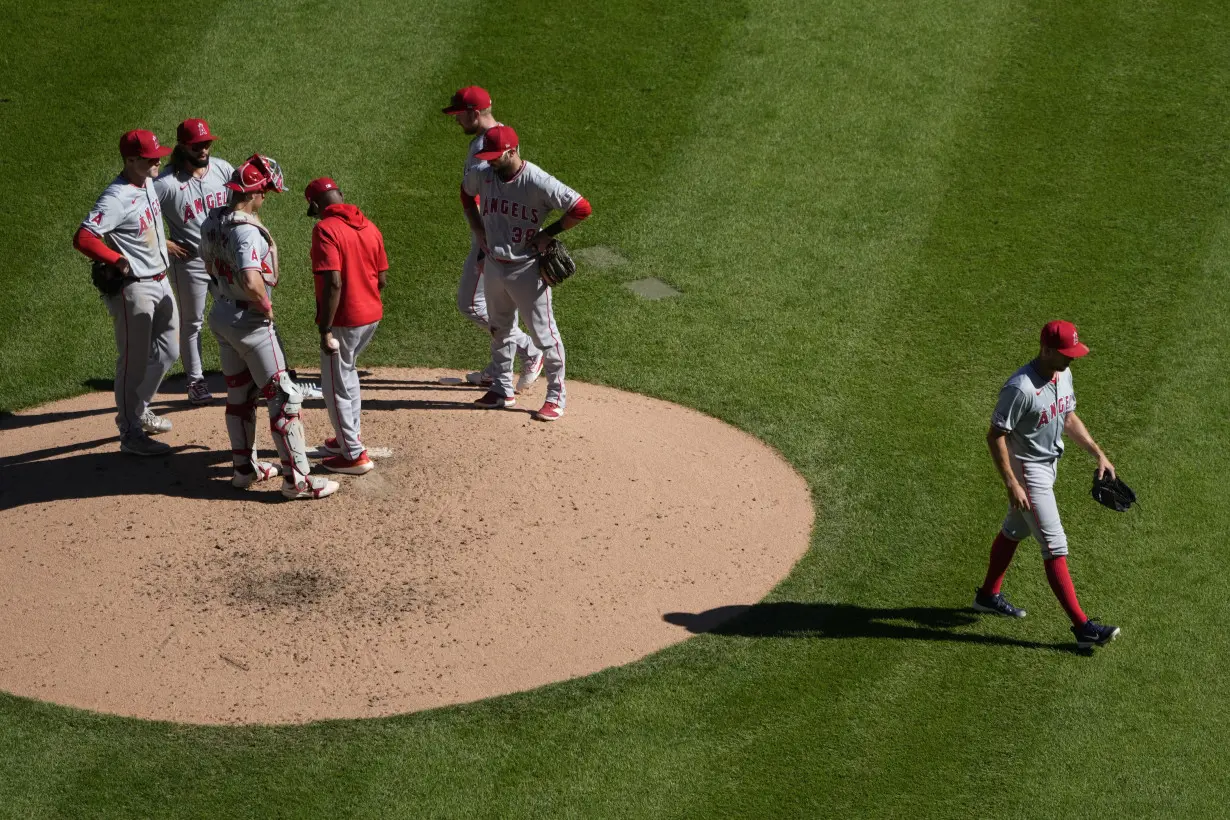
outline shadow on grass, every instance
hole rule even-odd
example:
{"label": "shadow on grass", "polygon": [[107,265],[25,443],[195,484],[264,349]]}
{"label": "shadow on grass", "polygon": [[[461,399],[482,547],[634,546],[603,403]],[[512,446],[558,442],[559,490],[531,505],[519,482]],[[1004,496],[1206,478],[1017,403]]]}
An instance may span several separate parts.
{"label": "shadow on grass", "polygon": [[663,620],[697,634],[703,633],[760,638],[873,638],[953,642],[1077,652],[1073,643],[1044,643],[955,630],[979,623],[980,617],[968,608],[922,607],[882,608],[864,607],[852,604],[822,603],[773,602],[751,606],[741,605],[724,606],[698,613],[674,612],[664,614]]}

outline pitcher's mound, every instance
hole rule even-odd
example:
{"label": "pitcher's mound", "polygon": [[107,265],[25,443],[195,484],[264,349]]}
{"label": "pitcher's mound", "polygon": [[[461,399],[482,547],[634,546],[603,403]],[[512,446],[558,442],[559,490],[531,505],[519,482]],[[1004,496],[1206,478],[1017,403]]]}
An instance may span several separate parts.
{"label": "pitcher's mound", "polygon": [[[523,690],[631,661],[689,636],[662,618],[668,612],[705,610],[760,598],[785,575],[807,547],[813,512],[805,482],[775,452],[749,435],[690,409],[611,389],[570,381],[567,415],[551,424],[530,420],[544,396],[542,381],[520,398],[517,410],[481,411],[470,405],[483,391],[456,383],[454,371],[378,370],[363,378],[363,438],[372,451],[385,450],[374,471],[362,477],[340,476],[340,492],[320,501],[283,501],[276,480],[243,492],[230,487],[230,458],[222,405],[193,409],[181,394],[164,394],[154,406],[175,424],[162,439],[176,448],[172,456],[143,459],[118,453],[110,393],[93,393],[0,420],[0,636],[0,689],[19,695],[121,715],[197,723],[289,723],[401,713]],[[332,434],[322,402],[312,401],[303,414],[310,445]],[[258,445],[271,449],[265,408],[258,414]]]}

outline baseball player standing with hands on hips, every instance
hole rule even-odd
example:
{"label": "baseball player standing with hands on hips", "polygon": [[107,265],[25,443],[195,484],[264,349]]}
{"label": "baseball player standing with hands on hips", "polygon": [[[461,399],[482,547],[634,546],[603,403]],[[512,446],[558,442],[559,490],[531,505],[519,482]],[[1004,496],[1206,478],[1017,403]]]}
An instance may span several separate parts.
{"label": "baseball player standing with hands on hips", "polygon": [[1096,623],[1082,612],[1067,567],[1068,542],[1060,519],[1053,489],[1065,434],[1097,459],[1096,474],[1114,477],[1115,469],[1075,413],[1076,404],[1069,364],[1090,351],[1079,339],[1074,325],[1065,321],[1051,321],[1042,330],[1039,356],[1016,371],[1001,389],[987,437],[992,457],[1008,492],[1009,510],[999,533],[993,541],[987,573],[982,587],[976,593],[973,609],[1013,617],[1025,617],[1026,612],[1006,601],[1000,590],[1019,541],[1032,534],[1041,546],[1048,583],[1072,622],[1072,630],[1079,648],[1101,647],[1119,636],[1119,627]]}
{"label": "baseball player standing with hands on hips", "polygon": [[202,227],[201,254],[211,278],[215,300],[208,323],[218,339],[221,364],[228,390],[225,420],[231,444],[234,470],[231,483],[240,489],[279,474],[277,466],[256,460],[255,439],[256,398],[263,396],[268,402],[271,433],[281,459],[282,493],[288,499],[317,499],[329,496],[338,489],[338,483],[310,474],[300,413],[302,396],[287,371],[287,364],[273,324],[272,289],[278,282],[279,266],[276,245],[257,215],[264,203],[266,193],[286,191],[281,168],[270,158],[253,154],[226,184],[232,193],[230,206],[212,212]]}
{"label": "baseball player standing with hands on hips", "polygon": [[361,440],[361,401],[356,359],[372,340],[383,314],[381,297],[389,266],[381,231],[354,205],[346,204],[336,183],[331,178],[318,178],[307,186],[308,215],[319,219],[312,233],[311,260],[315,283],[317,311],[316,319],[321,339],[321,368],[323,397],[336,437],[327,440],[322,448],[334,454],[323,459],[322,466],[333,472],[362,475],[375,468]]}
{"label": "baseball player standing with hands on hips", "polygon": [[229,191],[225,186],[235,171],[228,162],[210,155],[214,137],[205,119],[187,119],[177,127],[177,141],[168,167],[154,182],[170,232],[167,247],[170,258],[171,281],[179,311],[180,325],[179,347],[188,384],[187,391],[189,401],[197,406],[210,404],[213,398],[204,379],[200,339],[204,318],[209,279],[199,252],[201,226],[210,211],[229,202]]}
{"label": "baseball player standing with hands on hips", "polygon": [[[464,133],[472,136],[463,170],[463,179],[473,171],[481,172],[486,169],[487,163],[474,157],[481,148],[485,132],[499,123],[492,114],[492,101],[488,92],[476,85],[457,90],[448,106],[442,109],[443,113],[453,116]],[[470,251],[464,263],[457,293],[457,305],[461,314],[485,331],[490,331],[483,281],[484,262],[487,250],[480,246],[478,234],[473,231]],[[516,393],[529,387],[541,374],[545,360],[543,354],[526,333],[520,330],[514,317],[512,331],[513,342],[522,367],[521,376],[516,386]],[[496,368],[493,360],[483,371],[467,374],[468,382],[490,388],[494,382]]]}
{"label": "baseball player standing with hands on hips", "polygon": [[74,247],[92,260],[113,266],[123,277],[123,286],[118,292],[103,297],[113,321],[118,354],[114,387],[121,452],[146,456],[165,454],[170,446],[152,439],[148,435],[171,430],[171,421],[155,415],[149,406],[163,378],[179,356],[177,309],[167,280],[168,254],[159,199],[153,183],[162,159],[172,151],[159,145],[156,135],[146,130],[130,130],[120,138],[120,152],[125,167],[105,189],[75,235]]}
{"label": "baseball player standing with hands on hips", "polygon": [[[554,237],[585,219],[593,212],[589,203],[579,194],[536,165],[520,158],[518,134],[508,125],[496,125],[485,132],[482,149],[473,156],[488,163],[486,168],[472,167],[466,174],[461,197],[463,208],[481,247],[487,249],[484,271],[485,292],[492,338],[492,360],[497,372],[491,390],[474,403],[485,410],[515,406],[512,372],[515,341],[513,330],[519,310],[536,345],[543,350],[548,388],[545,402],[533,417],[540,421],[555,421],[563,415],[566,403],[565,377],[565,350],[553,313],[551,289],[539,275],[538,254]],[[553,210],[565,212],[555,223],[544,227],[546,216]]]}

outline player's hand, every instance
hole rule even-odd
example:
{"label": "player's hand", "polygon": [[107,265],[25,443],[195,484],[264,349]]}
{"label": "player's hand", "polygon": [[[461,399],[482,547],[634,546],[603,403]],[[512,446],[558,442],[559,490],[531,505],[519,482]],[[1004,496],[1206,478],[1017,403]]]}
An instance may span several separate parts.
{"label": "player's hand", "polygon": [[119,260],[114,263],[114,268],[119,271],[121,275],[126,277],[131,275],[131,265],[126,257],[121,256]]}
{"label": "player's hand", "polygon": [[339,345],[331,332],[327,332],[320,335],[321,343],[321,351],[330,354],[338,353]]}
{"label": "player's hand", "polygon": [[1031,509],[1028,495],[1022,486],[1018,483],[1014,481],[1008,488],[1008,492],[1010,504],[1013,509],[1027,511]]}
{"label": "player's hand", "polygon": [[186,248],[171,240],[167,240],[166,245],[169,254],[175,258],[180,259],[187,259],[192,256]]}
{"label": "player's hand", "polygon": [[1116,475],[1114,465],[1103,455],[1098,458],[1098,464],[1096,470],[1096,477],[1101,478],[1108,474],[1111,479],[1115,479]]}
{"label": "player's hand", "polygon": [[488,256],[491,255],[491,251],[487,243],[487,240],[485,232],[475,234],[479,247],[483,254]]}
{"label": "player's hand", "polygon": [[537,252],[542,253],[554,238],[554,237],[540,231],[535,237],[533,241]]}

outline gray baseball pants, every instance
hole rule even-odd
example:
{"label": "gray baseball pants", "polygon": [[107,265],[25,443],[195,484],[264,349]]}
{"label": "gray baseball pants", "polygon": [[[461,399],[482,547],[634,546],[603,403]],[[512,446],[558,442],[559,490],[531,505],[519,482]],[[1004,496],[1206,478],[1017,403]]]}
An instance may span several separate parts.
{"label": "gray baseball pants", "polygon": [[530,336],[545,356],[544,371],[547,382],[546,400],[564,408],[566,401],[565,376],[565,352],[560,333],[553,314],[551,289],[541,280],[537,259],[524,263],[505,264],[489,258],[485,265],[484,282],[490,323],[492,364],[496,369],[493,390],[508,398],[514,397],[513,363],[516,347],[514,331],[518,313],[526,323]]}
{"label": "gray baseball pants", "polygon": [[203,378],[201,343],[201,332],[204,320],[209,280],[203,261],[199,257],[183,260],[172,257],[170,271],[171,283],[179,313],[179,349],[185,373],[189,382],[197,381]]}
{"label": "gray baseball pants", "polygon": [[[461,314],[483,330],[490,332],[489,317],[483,281],[484,275],[485,260],[476,240],[472,240],[471,249],[463,265],[463,269],[457,292],[457,306]],[[514,316],[512,331],[516,354],[523,364],[536,358],[541,352],[530,337],[517,326],[517,321]],[[493,361],[483,371],[494,379],[496,369]]]}
{"label": "gray baseball pants", "polygon": [[332,333],[339,346],[338,350],[330,352],[321,351],[321,387],[327,411],[343,456],[350,460],[357,459],[365,450],[361,440],[361,408],[360,383],[357,367],[357,358],[370,343],[379,325],[379,321],[358,327],[333,327]]}
{"label": "gray baseball pants", "polygon": [[178,327],[178,313],[167,278],[163,276],[156,281],[152,278],[128,283],[117,295],[103,297],[113,321],[117,355],[114,389],[117,412],[116,422],[121,438],[142,433],[141,420],[166,374],[179,356]]}

